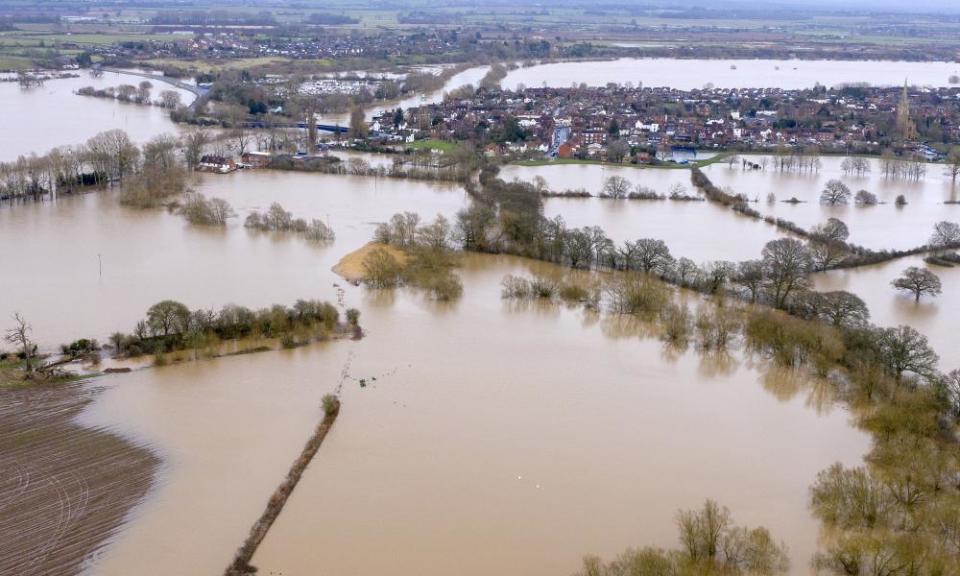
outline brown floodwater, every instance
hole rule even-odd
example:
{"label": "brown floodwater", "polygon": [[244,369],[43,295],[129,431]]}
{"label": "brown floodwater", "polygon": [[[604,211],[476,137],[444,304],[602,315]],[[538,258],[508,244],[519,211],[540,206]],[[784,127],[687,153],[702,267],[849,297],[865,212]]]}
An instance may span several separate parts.
{"label": "brown floodwater", "polygon": [[[943,220],[960,221],[960,204],[947,204],[943,202],[960,200],[960,189],[939,165],[928,164],[925,177],[917,181],[884,178],[879,159],[868,159],[871,169],[865,176],[845,175],[841,169],[843,157],[820,157],[822,168],[817,172],[782,172],[773,168],[772,158],[766,170],[743,170],[740,163],[717,163],[704,168],[705,173],[716,186],[729,187],[755,201],[752,206],[762,213],[792,221],[808,230],[832,217],[842,219],[850,228],[850,242],[877,250],[914,248],[928,242],[936,222]],[[839,179],[848,186],[853,194],[864,189],[876,195],[881,204],[873,206],[857,206],[852,198],[847,205],[833,206],[820,204],[820,194],[830,179]],[[903,195],[909,204],[901,207],[894,205],[898,195]],[[759,164],[763,156],[744,156]],[[803,201],[795,204],[783,202],[792,198]],[[772,193],[776,199],[770,203],[767,196]]]}
{"label": "brown floodwater", "polygon": [[[80,144],[100,132],[113,129],[124,129],[135,142],[144,142],[162,133],[177,131],[177,127],[169,118],[169,111],[156,106],[145,106],[73,94],[80,88],[90,86],[100,89],[127,84],[137,85],[145,78],[115,73],[107,73],[96,79],[81,71],[78,78],[50,80],[40,87],[23,89],[15,82],[0,82],[0,107],[5,110],[3,130],[0,130],[0,161],[14,161],[18,156],[32,153],[43,154],[55,146]],[[181,94],[182,103],[190,103],[194,97],[191,93],[158,81],[153,81],[152,98],[157,99],[162,90],[173,90]]]}
{"label": "brown floodwater", "polygon": [[869,61],[796,60],[749,59],[745,60],[721,59],[622,58],[614,60],[595,62],[564,62],[521,68],[511,71],[502,82],[502,86],[513,89],[522,84],[528,87],[550,86],[563,88],[582,83],[592,86],[603,86],[609,83],[640,85],[654,87],[668,87],[685,90],[699,89],[710,83],[718,88],[771,88],[794,89],[813,88],[817,83],[829,87],[842,84],[867,83],[876,86],[899,86],[906,80],[912,85],[945,87],[950,85],[949,77],[960,72],[960,64],[949,62]]}
{"label": "brown floodwater", "polygon": [[[410,574],[489,573],[509,565],[512,571],[544,575],[571,572],[586,551],[611,555],[632,544],[674,545],[674,513],[712,496],[732,508],[740,522],[767,525],[790,546],[796,574],[807,574],[807,560],[815,548],[818,525],[807,510],[807,490],[817,472],[835,461],[858,463],[870,440],[849,427],[847,412],[824,403],[816,391],[779,374],[767,375],[736,358],[726,360],[668,351],[635,323],[560,308],[518,305],[500,300],[498,283],[506,273],[524,273],[541,266],[516,259],[469,257],[461,271],[466,294],[463,302],[440,306],[410,292],[376,293],[348,286],[345,303],[361,307],[368,336],[362,341],[318,345],[304,349],[168,367],[116,377],[83,422],[111,425],[159,448],[167,463],[154,496],[134,512],[131,524],[92,566],[92,574],[158,573],[210,574],[225,563],[320,416],[319,398],[343,382],[344,409],[333,431],[254,560],[264,573]],[[460,560],[472,551],[469,567]]]}
{"label": "brown floodwater", "polygon": [[[921,257],[911,257],[878,265],[846,270],[837,270],[814,275],[815,288],[819,290],[847,290],[860,296],[866,303],[871,313],[871,322],[881,326],[910,325],[928,337],[930,343],[940,356],[940,366],[943,372],[960,368],[960,353],[957,349],[956,320],[960,315],[960,268],[948,268],[926,265]],[[903,294],[892,287],[891,283],[909,266],[927,267],[939,276],[943,285],[943,294],[935,298],[925,296],[917,303],[912,295]]]}
{"label": "brown floodwater", "polygon": [[[198,188],[204,195],[226,198],[239,214],[225,231],[188,225],[183,218],[160,210],[141,211],[120,206],[110,192],[63,198],[54,203],[26,204],[0,208],[0,245],[20,247],[4,256],[12,273],[0,275],[0,316],[5,318],[20,311],[33,325],[34,338],[49,348],[83,336],[104,339],[115,330],[130,332],[151,304],[170,297],[193,307],[220,307],[228,302],[254,307],[293,303],[298,298],[335,298],[331,268],[347,250],[370,240],[375,223],[384,221],[396,212],[414,209],[431,218],[440,212],[452,218],[467,200],[461,188],[447,184],[428,184],[404,180],[262,171],[206,176]],[[251,232],[243,228],[242,221],[251,210],[265,211],[272,202],[279,202],[297,217],[320,218],[333,225],[339,238],[335,246],[316,246],[289,235]]]}
{"label": "brown floodwater", "polygon": [[[413,291],[375,292],[345,284],[329,270],[341,257],[369,240],[376,223],[403,209],[451,216],[468,201],[460,187],[409,181],[263,171],[204,176],[196,186],[202,194],[227,198],[241,216],[224,230],[199,229],[164,211],[135,211],[118,206],[110,192],[0,209],[0,243],[19,248],[4,255],[11,273],[0,277],[4,318],[17,309],[25,314],[45,347],[82,335],[103,338],[113,330],[129,330],[150,304],[168,297],[194,306],[265,305],[303,298],[335,299],[341,285],[345,305],[360,308],[366,339],[117,374],[97,381],[107,388],[81,417],[81,423],[121,432],[154,448],[164,460],[154,492],[131,513],[126,525],[88,566],[89,574],[211,574],[222,570],[321,416],[320,397],[343,383],[344,410],[332,432],[255,559],[263,573],[428,574],[511,572],[550,575],[575,571],[582,553],[613,555],[629,545],[675,545],[675,510],[696,507],[708,496],[730,507],[739,523],[766,525],[790,547],[794,574],[807,574],[819,527],[807,508],[808,488],[819,471],[836,461],[856,465],[870,446],[868,436],[851,427],[846,411],[829,403],[820,390],[736,355],[722,359],[669,350],[634,321],[559,307],[517,304],[500,299],[500,282],[506,274],[548,270],[545,265],[507,257],[466,256],[460,271],[465,294],[458,303],[438,304]],[[284,235],[256,234],[241,228],[243,215],[276,201],[300,217],[325,219],[336,229],[337,241],[326,248]]]}
{"label": "brown floodwater", "polygon": [[[643,238],[661,239],[666,243],[675,257],[687,257],[699,263],[716,260],[737,261],[758,258],[764,244],[779,237],[776,228],[768,224],[743,217],[726,208],[707,201],[657,201],[567,198],[552,197],[544,200],[544,214],[549,217],[562,216],[568,227],[599,226],[618,244]],[[528,181],[539,175],[543,177],[552,191],[582,188],[595,195],[599,194],[606,179],[615,175],[626,178],[635,186],[642,185],[668,197],[673,186],[683,186],[686,194],[702,197],[690,182],[690,171],[686,169],[643,169],[594,165],[560,164],[540,167],[508,166],[501,171],[501,177],[506,180],[517,178]]]}

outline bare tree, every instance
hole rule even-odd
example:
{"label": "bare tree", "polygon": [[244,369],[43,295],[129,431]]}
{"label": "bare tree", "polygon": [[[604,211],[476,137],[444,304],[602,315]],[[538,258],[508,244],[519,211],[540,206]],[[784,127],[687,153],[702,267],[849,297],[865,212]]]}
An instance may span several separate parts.
{"label": "bare tree", "polygon": [[207,145],[209,144],[210,140],[209,134],[202,128],[198,128],[185,133],[182,138],[183,151],[185,162],[188,168],[192,170],[198,165]]}
{"label": "bare tree", "polygon": [[622,163],[624,159],[631,149],[628,144],[622,140],[614,140],[609,143],[607,149],[607,157],[610,162]]}
{"label": "bare tree", "polygon": [[151,306],[147,312],[147,323],[153,335],[165,337],[172,334],[181,334],[187,329],[190,317],[190,311],[184,304],[170,300],[165,300]]}
{"label": "bare tree", "polygon": [[762,259],[767,289],[770,293],[774,305],[781,308],[785,307],[791,295],[798,290],[806,288],[809,284],[807,277],[812,265],[812,257],[808,249],[800,242],[791,238],[784,238],[768,242],[762,250]]}
{"label": "bare tree", "polygon": [[940,249],[947,248],[955,245],[960,244],[960,227],[957,223],[946,221],[942,221],[934,224],[934,231],[929,242],[932,247]]}
{"label": "bare tree", "polygon": [[177,109],[181,104],[181,97],[180,93],[174,90],[164,90],[160,92],[160,102],[163,107],[171,109]]}
{"label": "bare tree", "polygon": [[358,139],[366,138],[369,130],[363,109],[358,106],[352,109],[350,115],[349,134],[351,138]]}
{"label": "bare tree", "polygon": [[878,204],[878,199],[876,195],[866,190],[859,190],[855,196],[855,204],[862,206],[873,206]]}
{"label": "bare tree", "polygon": [[755,303],[757,300],[765,280],[764,271],[764,264],[760,261],[753,260],[740,262],[737,267],[736,273],[732,276],[732,282],[745,290],[750,294],[750,303]]}
{"label": "bare tree", "polygon": [[849,238],[849,230],[847,226],[843,221],[836,218],[829,218],[826,222],[815,227],[811,232],[824,241],[843,243]]}
{"label": "bare tree", "polygon": [[842,327],[862,327],[866,325],[869,318],[869,311],[864,301],[856,295],[845,291],[833,291],[820,294],[819,313],[820,317],[835,326]]}
{"label": "bare tree", "polygon": [[4,340],[19,349],[19,354],[23,357],[25,370],[29,375],[33,370],[33,360],[35,353],[35,346],[30,338],[31,327],[20,313],[15,313],[13,317],[14,323],[14,327],[7,330],[4,336]]}
{"label": "bare tree", "polygon": [[849,236],[849,230],[844,222],[836,218],[829,218],[826,222],[815,227],[812,231],[810,246],[816,268],[824,270],[834,265],[843,259],[847,252],[846,240]]}
{"label": "bare tree", "polygon": [[253,133],[247,129],[244,125],[240,124],[231,131],[231,141],[238,155],[243,156],[247,151],[253,139]]}
{"label": "bare tree", "polygon": [[841,169],[844,174],[853,174],[859,177],[861,177],[870,172],[871,168],[870,163],[867,159],[860,157],[846,157],[841,164]]}
{"label": "bare tree", "polygon": [[821,194],[820,199],[821,203],[831,205],[840,205],[847,204],[851,196],[851,191],[844,183],[835,179],[829,180]]}
{"label": "bare tree", "polygon": [[607,198],[622,199],[626,197],[630,190],[631,186],[629,181],[623,177],[614,175],[607,178],[604,182],[601,193],[601,197]]}
{"label": "bare tree", "polygon": [[152,83],[147,80],[144,80],[139,83],[137,90],[135,99],[138,103],[143,104],[150,104],[151,91],[153,87]]}
{"label": "bare tree", "polygon": [[956,369],[943,376],[940,385],[943,395],[950,407],[952,415],[956,418],[960,418],[960,369]]}
{"label": "bare tree", "polygon": [[634,244],[635,258],[637,269],[646,273],[665,273],[668,267],[672,264],[673,260],[668,247],[662,240],[645,238],[637,240]]}
{"label": "bare tree", "polygon": [[912,327],[906,326],[880,329],[879,336],[880,359],[890,372],[899,380],[906,371],[925,377],[933,376],[936,372],[936,367],[939,359],[936,353],[930,348],[927,338]]}
{"label": "bare tree", "polygon": [[937,296],[942,292],[942,286],[939,277],[931,271],[925,268],[913,267],[909,267],[904,272],[902,276],[891,282],[896,289],[913,294],[917,303],[923,295]]}
{"label": "bare tree", "polygon": [[946,174],[951,177],[952,182],[955,182],[960,174],[960,148],[954,147],[947,156],[946,165]]}

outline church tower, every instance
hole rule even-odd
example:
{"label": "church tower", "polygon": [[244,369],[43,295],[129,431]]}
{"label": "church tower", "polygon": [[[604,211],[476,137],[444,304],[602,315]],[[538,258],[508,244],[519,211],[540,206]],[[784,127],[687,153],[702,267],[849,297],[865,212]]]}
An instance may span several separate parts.
{"label": "church tower", "polygon": [[912,140],[916,138],[916,128],[910,117],[908,90],[907,80],[905,80],[899,103],[897,107],[896,126],[899,136],[904,140]]}

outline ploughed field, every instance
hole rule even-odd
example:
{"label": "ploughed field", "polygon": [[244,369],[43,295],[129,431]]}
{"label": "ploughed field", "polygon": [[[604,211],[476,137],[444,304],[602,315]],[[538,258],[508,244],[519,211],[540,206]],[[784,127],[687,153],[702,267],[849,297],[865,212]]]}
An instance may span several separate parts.
{"label": "ploughed field", "polygon": [[28,388],[0,388],[0,573],[22,576],[67,576],[79,573],[83,563],[103,545],[105,537],[113,533],[129,511],[152,487],[159,460],[151,451],[130,442],[108,428],[83,426],[74,419],[92,401],[94,390],[81,382]]}

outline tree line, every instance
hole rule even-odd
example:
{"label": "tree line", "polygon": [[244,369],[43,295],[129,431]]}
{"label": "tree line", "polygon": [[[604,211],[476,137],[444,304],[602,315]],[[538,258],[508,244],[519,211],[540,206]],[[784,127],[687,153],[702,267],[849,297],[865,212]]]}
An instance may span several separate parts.
{"label": "tree line", "polygon": [[[544,219],[538,193],[532,185],[499,180],[493,167],[482,173],[480,185],[470,188],[476,202],[458,214],[456,229],[459,240],[467,250],[514,253],[584,269],[600,266],[626,271],[603,292],[610,311],[647,314],[661,319],[665,338],[677,339],[702,324],[709,335],[711,323],[724,340],[739,332],[747,348],[780,364],[825,379],[834,393],[854,407],[858,423],[872,434],[876,443],[864,467],[846,468],[838,465],[824,472],[810,491],[814,513],[832,530],[815,562],[823,572],[853,576],[883,574],[955,574],[960,547],[960,453],[954,431],[960,416],[960,371],[940,373],[937,355],[922,334],[908,326],[882,328],[870,325],[868,309],[860,298],[848,292],[819,293],[811,290],[808,275],[815,259],[809,247],[793,237],[769,241],[758,260],[738,263],[715,262],[700,266],[686,259],[675,259],[660,240],[642,239],[615,246],[598,227],[568,230],[559,219]],[[658,278],[721,298],[730,294],[765,307],[748,307],[744,317],[717,323],[694,318],[661,296],[650,279]],[[952,226],[938,228],[939,243],[945,241]]]}
{"label": "tree line", "polygon": [[339,334],[352,334],[356,337],[360,336],[359,311],[351,309],[346,312],[346,323],[342,323],[338,309],[330,303],[314,300],[299,300],[292,306],[275,305],[256,310],[236,305],[226,305],[218,311],[207,309],[192,310],[182,303],[172,300],[164,300],[153,305],[147,310],[145,318],[137,323],[132,333],[127,334],[119,332],[112,334],[109,341],[118,357],[135,357],[145,354],[155,355],[160,364],[165,353],[190,349],[196,356],[206,351],[218,351],[222,342],[249,339],[279,339],[282,346],[293,347],[318,339],[324,339]]}
{"label": "tree line", "polygon": [[141,146],[136,144],[125,131],[117,129],[99,133],[80,145],[59,147],[42,156],[34,154],[23,156],[12,162],[0,163],[0,200],[39,200],[91,189],[116,185],[123,187],[123,198],[127,203],[140,206],[155,205],[171,195],[184,191],[186,183],[186,171],[196,166],[211,140],[208,134],[202,131],[189,132],[179,139],[169,135],[157,136]]}

